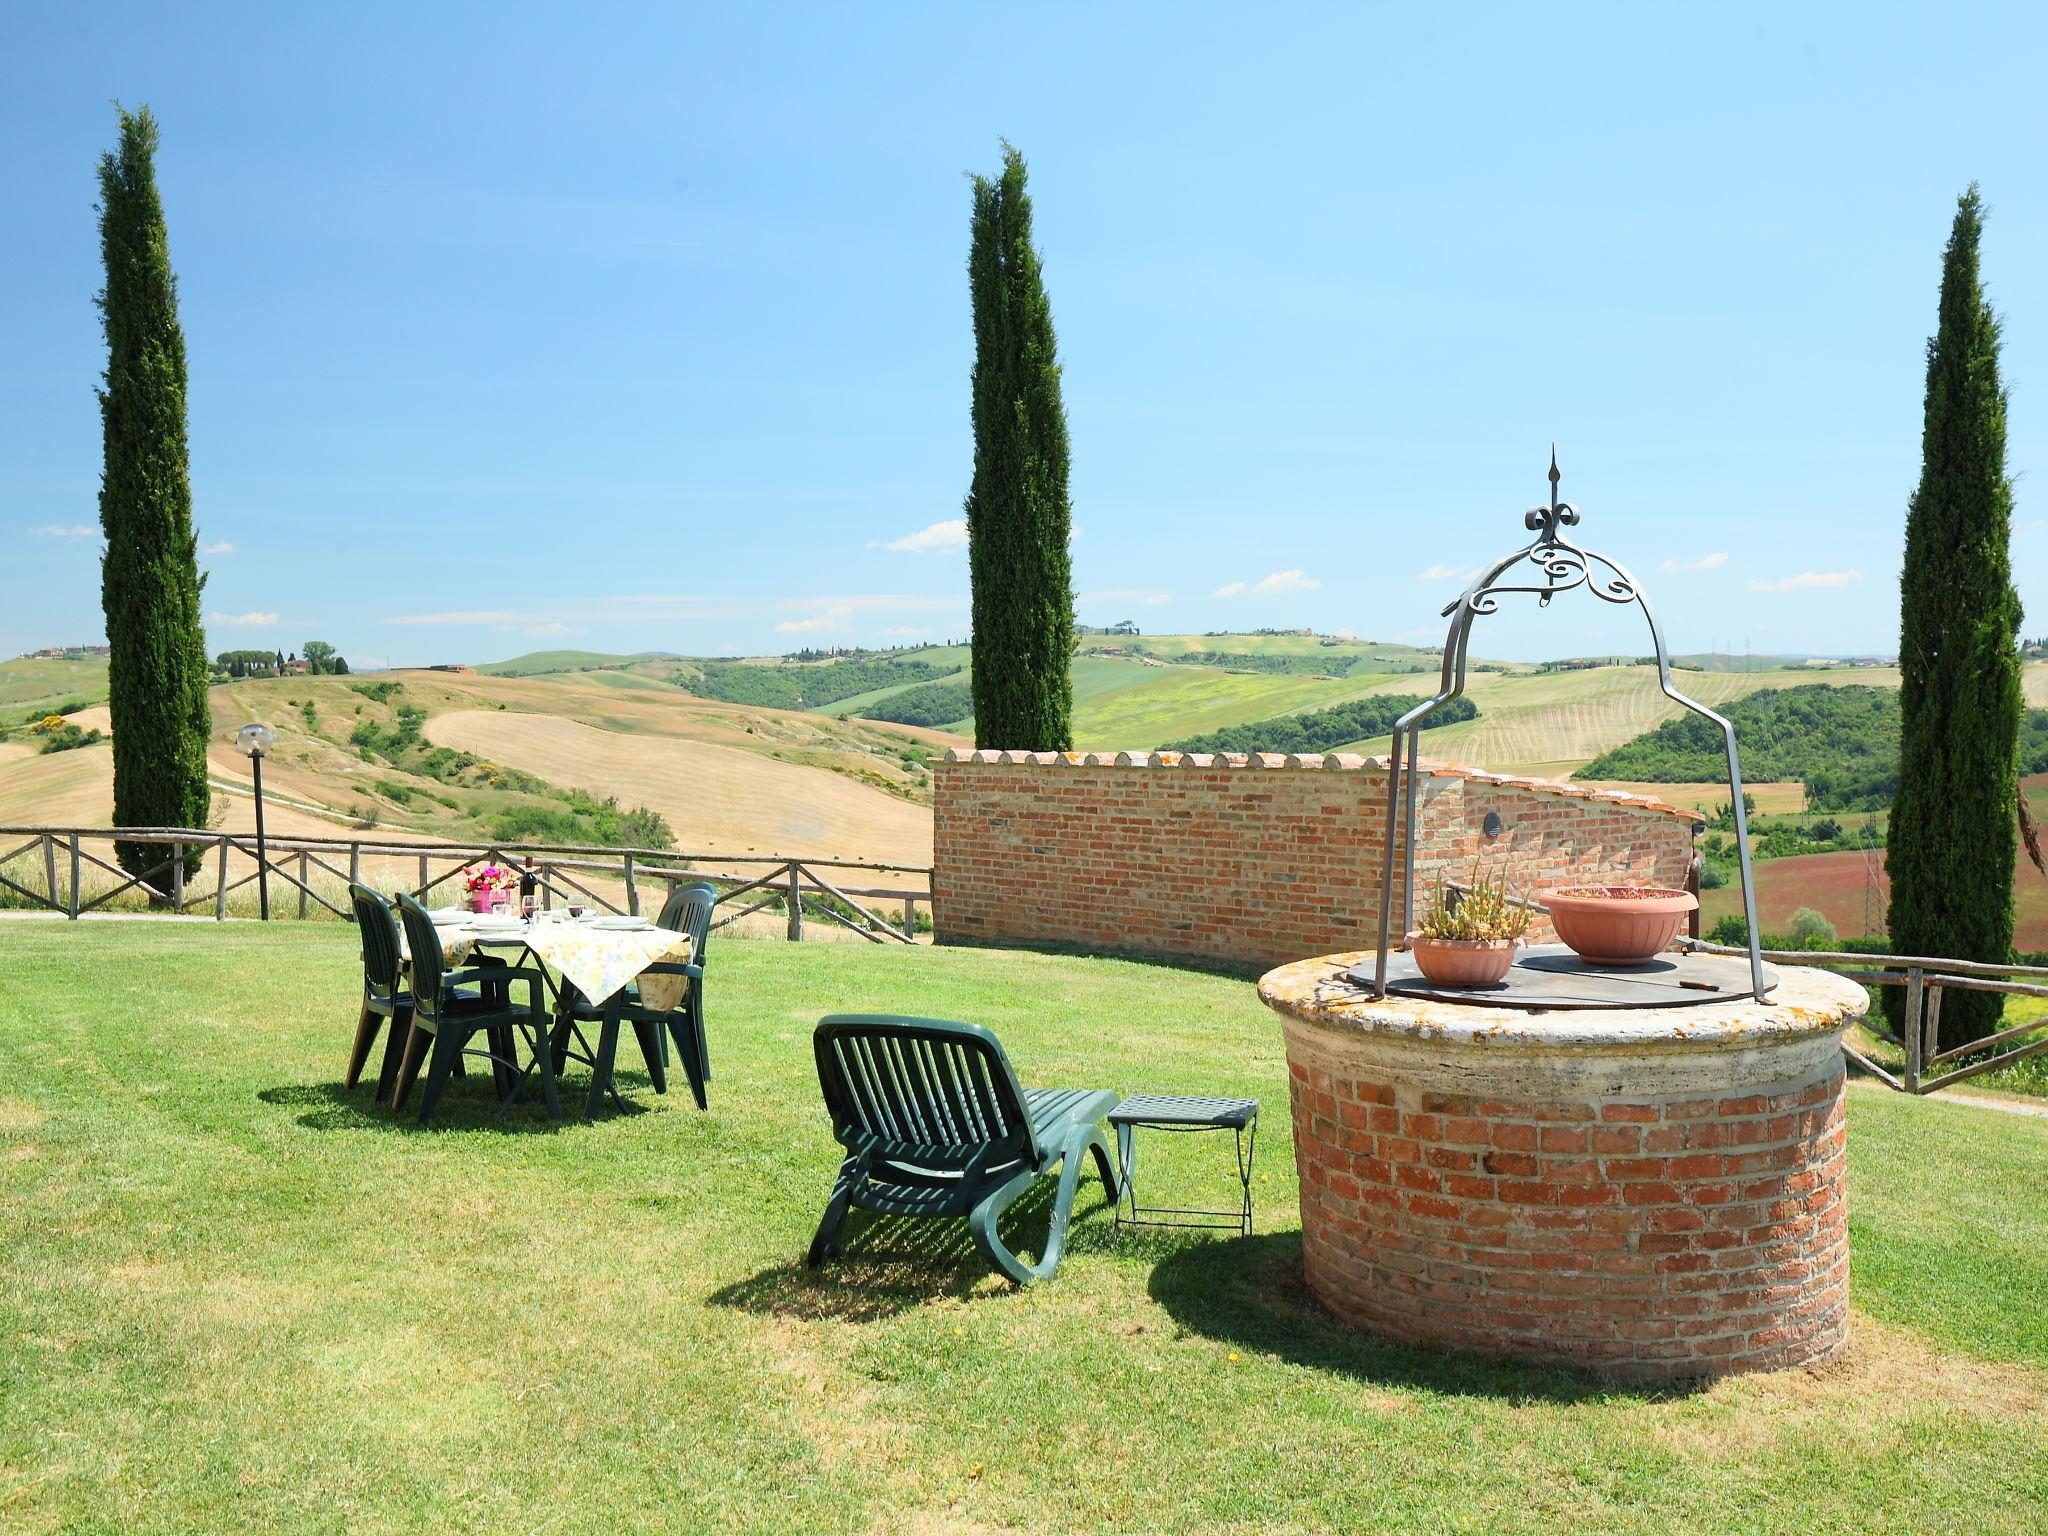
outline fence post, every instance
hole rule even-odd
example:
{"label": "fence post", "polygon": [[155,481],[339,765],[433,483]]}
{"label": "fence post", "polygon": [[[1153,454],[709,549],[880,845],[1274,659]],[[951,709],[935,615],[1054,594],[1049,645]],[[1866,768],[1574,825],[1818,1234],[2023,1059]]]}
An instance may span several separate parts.
{"label": "fence post", "polygon": [[630,915],[636,916],[640,915],[640,901],[636,875],[634,856],[630,853],[623,856],[624,876],[627,910]]}
{"label": "fence post", "polygon": [[225,921],[229,881],[228,880],[230,840],[224,832],[219,838],[219,865],[216,896],[216,921]]}
{"label": "fence post", "polygon": [[1925,1067],[1931,1069],[1940,1050],[1939,1041],[1939,1022],[1944,989],[1937,983],[1929,986],[1924,1005],[1924,1016],[1922,1060]]}
{"label": "fence post", "polygon": [[75,921],[80,915],[80,888],[81,860],[79,834],[73,831],[68,837],[70,868],[69,917]]}
{"label": "fence post", "polygon": [[1689,860],[1686,877],[1685,888],[1695,899],[1687,916],[1687,933],[1689,938],[1697,940],[1701,937],[1701,920],[1699,898],[1702,884],[1703,856],[1696,850]]}
{"label": "fence post", "polygon": [[903,927],[906,934],[910,935],[914,942],[916,931],[916,915],[918,903],[915,897],[907,897],[903,905]]}
{"label": "fence post", "polygon": [[173,915],[181,915],[184,903],[186,878],[183,857],[184,842],[176,840],[173,844],[173,861],[171,873],[171,892]]}
{"label": "fence post", "polygon": [[298,877],[300,886],[298,898],[298,918],[304,920],[308,915],[308,896],[307,883],[309,870],[308,851],[301,849],[298,858]]}
{"label": "fence post", "polygon": [[545,862],[540,867],[540,898],[543,911],[552,911],[553,897],[553,887],[557,872],[555,865],[551,862]]}
{"label": "fence post", "polygon": [[359,841],[350,841],[350,852],[349,877],[351,885],[360,884],[361,866],[361,845]]}
{"label": "fence post", "polygon": [[786,936],[789,942],[801,942],[803,938],[803,914],[801,901],[800,866],[793,860],[788,867],[787,896],[787,923]]}
{"label": "fence post", "polygon": [[50,907],[54,910],[62,910],[57,879],[55,850],[56,846],[54,837],[45,833],[42,839],[46,876],[48,887]]}
{"label": "fence post", "polygon": [[1906,1003],[1902,1034],[1907,1051],[1905,1085],[1908,1092],[1918,1094],[1922,1067],[1922,1020],[1924,977],[1921,968],[1909,967],[1907,973]]}
{"label": "fence post", "polygon": [[419,856],[419,883],[415,898],[424,903],[429,879],[428,856],[424,853]]}

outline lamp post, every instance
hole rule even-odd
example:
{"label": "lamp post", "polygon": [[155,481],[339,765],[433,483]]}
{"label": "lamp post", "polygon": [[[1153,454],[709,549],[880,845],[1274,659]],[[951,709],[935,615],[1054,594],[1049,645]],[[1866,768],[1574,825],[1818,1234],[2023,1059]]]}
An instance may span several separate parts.
{"label": "lamp post", "polygon": [[263,921],[268,921],[267,870],[268,866],[264,827],[261,764],[274,739],[274,731],[262,723],[250,723],[237,733],[237,745],[251,758],[253,779],[258,862],[260,914]]}

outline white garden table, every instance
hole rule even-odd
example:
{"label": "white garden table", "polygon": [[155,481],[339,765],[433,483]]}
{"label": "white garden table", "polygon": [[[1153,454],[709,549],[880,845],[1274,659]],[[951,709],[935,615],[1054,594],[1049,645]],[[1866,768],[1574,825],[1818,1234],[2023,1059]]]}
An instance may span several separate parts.
{"label": "white garden table", "polygon": [[[643,922],[638,926],[626,926],[613,920],[544,912],[527,921],[483,918],[435,922],[446,961],[452,968],[479,946],[517,946],[523,948],[600,1006],[655,962],[689,958],[690,936]],[[645,977],[641,984],[641,999],[648,1008],[666,1012],[679,1004],[690,979],[665,974]]]}

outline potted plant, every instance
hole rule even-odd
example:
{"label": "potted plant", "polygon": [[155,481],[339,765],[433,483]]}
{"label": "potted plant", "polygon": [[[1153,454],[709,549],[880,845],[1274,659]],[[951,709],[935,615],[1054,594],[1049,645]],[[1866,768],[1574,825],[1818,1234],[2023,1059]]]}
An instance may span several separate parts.
{"label": "potted plant", "polygon": [[510,871],[495,864],[487,864],[465,874],[465,885],[472,911],[479,914],[491,912],[509,906],[510,887],[517,879]]}
{"label": "potted plant", "polygon": [[1581,885],[1541,891],[1537,899],[1547,908],[1559,939],[1589,964],[1615,966],[1640,965],[1671,945],[1688,914],[1698,907],[1697,896],[1676,888]]}
{"label": "potted plant", "polygon": [[1532,910],[1513,896],[1504,873],[1490,880],[1475,867],[1469,887],[1455,892],[1440,879],[1418,928],[1408,936],[1410,949],[1422,974],[1434,985],[1449,987],[1478,987],[1498,984],[1512,965],[1517,947],[1533,920]]}

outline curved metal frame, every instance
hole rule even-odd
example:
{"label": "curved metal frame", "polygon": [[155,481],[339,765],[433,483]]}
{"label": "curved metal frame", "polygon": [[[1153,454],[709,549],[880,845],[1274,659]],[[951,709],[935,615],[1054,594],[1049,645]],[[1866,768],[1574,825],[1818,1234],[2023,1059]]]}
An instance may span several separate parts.
{"label": "curved metal frame", "polygon": [[[1760,947],[1746,815],[1734,728],[1724,717],[1678,690],[1673,683],[1666,644],[1650,603],[1632,574],[1615,560],[1577,546],[1560,531],[1580,522],[1577,508],[1558,499],[1559,472],[1553,451],[1550,469],[1551,501],[1525,513],[1525,526],[1536,535],[1529,544],[1495,563],[1441,614],[1452,620],[1444,648],[1442,677],[1438,693],[1402,716],[1394,725],[1391,741],[1374,996],[1386,996],[1397,852],[1403,897],[1403,935],[1412,928],[1419,779],[1419,735],[1422,723],[1432,712],[1464,693],[1470,631],[1475,618],[1496,612],[1502,594],[1534,594],[1543,607],[1558,593],[1584,587],[1604,602],[1641,607],[1654,645],[1661,690],[1668,698],[1719,726],[1723,736],[1747,924],[1752,996],[1761,1003],[1767,993]],[[1543,574],[1542,584],[1501,583],[1501,577],[1526,560]],[[1405,739],[1406,793],[1402,796]],[[1610,573],[1596,579],[1595,565]]]}

